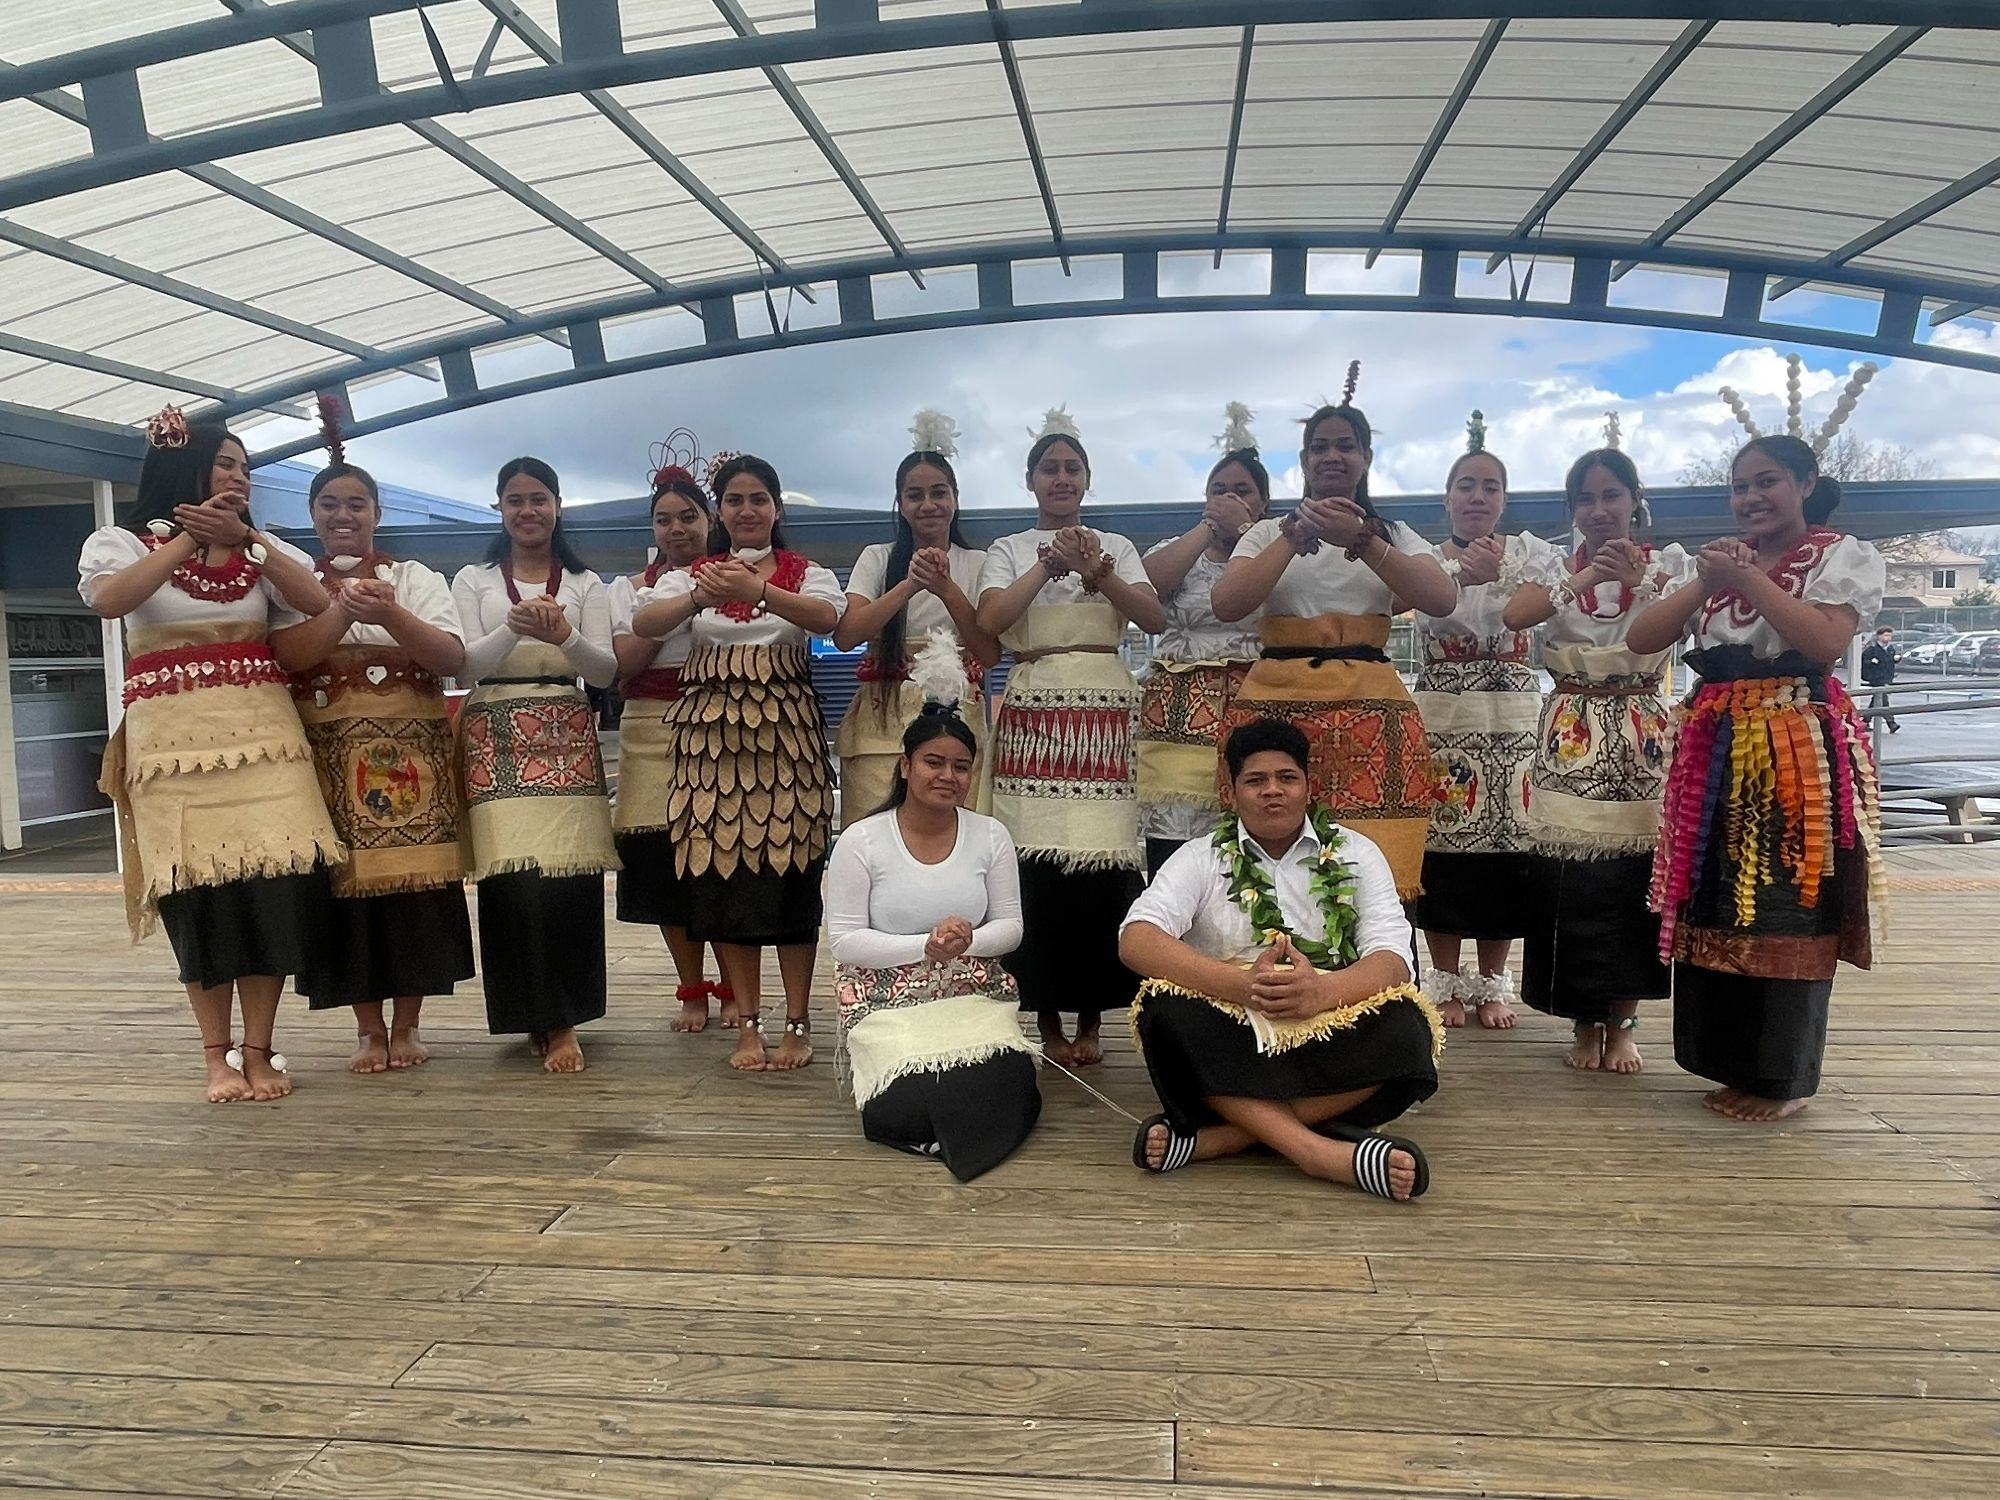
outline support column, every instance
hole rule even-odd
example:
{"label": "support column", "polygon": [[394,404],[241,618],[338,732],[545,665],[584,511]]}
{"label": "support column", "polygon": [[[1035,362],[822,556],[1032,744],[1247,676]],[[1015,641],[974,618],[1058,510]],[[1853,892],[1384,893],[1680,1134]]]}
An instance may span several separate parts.
{"label": "support column", "polygon": [[[123,713],[122,691],[125,674],[125,652],[121,620],[100,620],[108,733],[116,733]],[[116,524],[113,486],[110,481],[99,479],[92,482],[94,528],[101,528]],[[123,872],[123,840],[117,837],[114,818],[113,847],[119,873]]]}
{"label": "support column", "polygon": [[0,592],[0,849],[19,849],[23,840],[20,816],[19,775],[14,732],[7,636],[5,628],[5,595]]}

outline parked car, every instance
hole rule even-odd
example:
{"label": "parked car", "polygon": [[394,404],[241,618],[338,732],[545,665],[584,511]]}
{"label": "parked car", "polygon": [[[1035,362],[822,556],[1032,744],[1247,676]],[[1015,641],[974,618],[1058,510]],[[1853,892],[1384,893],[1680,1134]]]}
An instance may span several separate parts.
{"label": "parked car", "polygon": [[1900,652],[1900,662],[1906,666],[1944,669],[1948,653],[1953,646],[1967,638],[1965,633],[1954,633],[1941,638],[1922,642]]}
{"label": "parked car", "polygon": [[2000,632],[1992,631],[1966,633],[1954,642],[1947,653],[1946,660],[1947,670],[1973,667],[1986,642],[2000,638]]}
{"label": "parked car", "polygon": [[1975,670],[1982,674],[2000,672],[2000,634],[1989,636],[1980,643],[1975,662]]}
{"label": "parked car", "polygon": [[1959,634],[1951,626],[1939,623],[1929,622],[1900,628],[1897,633],[1900,643],[1913,647],[1949,641]]}

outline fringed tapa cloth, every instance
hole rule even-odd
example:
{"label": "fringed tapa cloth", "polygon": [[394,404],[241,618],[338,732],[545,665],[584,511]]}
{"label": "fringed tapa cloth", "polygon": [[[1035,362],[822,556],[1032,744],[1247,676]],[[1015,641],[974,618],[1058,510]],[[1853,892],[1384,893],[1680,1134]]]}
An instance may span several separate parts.
{"label": "fringed tapa cloth", "polygon": [[1654,859],[1650,904],[1661,916],[1661,956],[1728,974],[1780,980],[1830,980],[1838,960],[1868,968],[1872,957],[1871,916],[1880,920],[1883,902],[1878,782],[1867,732],[1842,686],[1795,652],[1770,661],[1734,644],[1689,654],[1703,681],[1680,712],[1678,741],[1665,793],[1661,838]]}
{"label": "fringed tapa cloth", "polygon": [[1252,667],[1250,661],[1224,660],[1174,661],[1155,659],[1144,681],[1136,735],[1137,796],[1140,805],[1173,804],[1219,810],[1218,767],[1221,739],[1233,700]]}
{"label": "fringed tapa cloth", "polygon": [[1413,694],[1429,746],[1436,799],[1431,810],[1426,850],[1444,854],[1519,854],[1529,849],[1525,806],[1541,705],[1538,679],[1528,660],[1529,636],[1523,631],[1487,637],[1421,635],[1425,659]]}
{"label": "fringed tapa cloth", "polygon": [[712,646],[697,649],[682,666],[682,697],[666,707],[665,723],[671,735],[666,823],[679,873],[687,877],[712,872],[726,879],[738,872],[789,874],[806,870],[826,854],[830,836],[832,792],[823,719],[811,679],[809,656],[804,646]]}
{"label": "fringed tapa cloth", "polygon": [[293,678],[292,695],[313,752],[323,797],[351,858],[333,877],[333,894],[343,898],[435,889],[459,884],[464,872],[459,839],[463,797],[452,762],[452,728],[441,682],[397,647],[339,646],[318,666]]}
{"label": "fringed tapa cloth", "polygon": [[1010,831],[1021,856],[1044,858],[1064,870],[1142,869],[1134,779],[1133,729],[1140,698],[1138,687],[1116,652],[1125,624],[1113,605],[1097,602],[1032,606],[1002,640],[1017,657],[994,728],[992,811]]}
{"label": "fringed tapa cloth", "polygon": [[[885,671],[871,658],[864,658],[862,681],[835,735],[835,750],[840,762],[842,824],[849,826],[882,807],[894,789],[904,733],[924,707],[922,692],[909,682],[907,662],[899,670]],[[973,734],[977,745],[974,772],[967,805],[983,813],[990,807],[990,785],[986,771],[988,738],[979,681],[969,679],[958,703],[961,716]],[[907,642],[908,655],[913,659],[929,641],[928,635],[920,635]]]}
{"label": "fringed tapa cloth", "polygon": [[624,685],[624,707],[621,715],[617,794],[614,803],[614,828],[618,835],[662,831],[666,826],[666,809],[671,786],[671,754],[675,732],[667,725],[667,710],[681,696],[681,677],[679,668],[654,668],[638,674]]}
{"label": "fringed tapa cloth", "polygon": [[852,1069],[852,1089],[857,1108],[866,1105],[903,1077],[967,1066],[1007,1052],[1036,1053],[1020,1029],[1018,992],[1010,974],[995,961],[962,958],[945,963],[923,962],[881,970],[835,965],[841,1044]]}
{"label": "fringed tapa cloth", "polygon": [[262,623],[220,622],[130,630],[124,717],[104,752],[99,787],[115,804],[122,847],[128,924],[135,942],[156,926],[159,897],[192,888],[310,872],[317,864],[338,865],[347,857],[312,772],[312,753],[281,671],[270,654]]}
{"label": "fringed tapa cloth", "polygon": [[1230,708],[1227,729],[1263,716],[1290,721],[1306,735],[1311,747],[1310,797],[1328,807],[1339,822],[1374,840],[1390,864],[1400,896],[1408,901],[1421,890],[1421,865],[1433,798],[1430,754],[1415,703],[1383,651],[1391,625],[1387,616],[1329,614],[1311,618],[1266,617],[1260,626],[1265,654],[1250,668]]}
{"label": "fringed tapa cloth", "polygon": [[1147,1001],[1169,995],[1200,1001],[1251,1030],[1258,1053],[1277,1054],[1324,1040],[1339,1032],[1351,1030],[1363,1019],[1396,1002],[1408,1001],[1424,1016],[1430,1033],[1432,1060],[1441,1056],[1445,1043],[1445,1027],[1435,1007],[1417,986],[1405,983],[1377,993],[1350,1005],[1300,1020],[1274,1020],[1228,1000],[1213,997],[1158,978],[1143,981],[1130,1012],[1135,1045],[1140,1045],[1138,1023]]}
{"label": "fringed tapa cloth", "polygon": [[613,846],[605,772],[592,709],[561,650],[550,644],[531,641],[515,647],[490,679],[480,683],[462,705],[457,720],[457,747],[465,795],[471,881],[532,869],[547,877],[590,875],[619,867]]}
{"label": "fringed tapa cloth", "polygon": [[1651,852],[1657,843],[1673,731],[1663,696],[1662,670],[1667,652],[1639,655],[1623,647],[1573,644],[1549,647],[1544,664],[1557,680],[1542,707],[1527,806],[1527,829],[1537,851],[1564,859],[1603,860]]}

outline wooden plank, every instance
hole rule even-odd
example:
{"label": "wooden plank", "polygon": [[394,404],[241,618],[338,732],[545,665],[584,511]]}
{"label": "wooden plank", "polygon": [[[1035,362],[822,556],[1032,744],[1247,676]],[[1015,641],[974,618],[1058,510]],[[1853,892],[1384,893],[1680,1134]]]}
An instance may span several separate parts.
{"label": "wooden plank", "polygon": [[70,1431],[66,1427],[0,1425],[0,1480],[36,1495],[75,1489],[165,1497],[272,1497],[325,1446],[317,1441],[277,1441],[206,1433],[197,1434]]}
{"label": "wooden plank", "polygon": [[221,1334],[23,1325],[11,1328],[0,1348],[0,1370],[117,1375],[171,1375],[195,1372],[225,1372],[245,1380],[291,1380],[341,1385],[372,1384],[386,1386],[412,1366],[425,1349],[422,1342],[297,1336],[273,1332]]}

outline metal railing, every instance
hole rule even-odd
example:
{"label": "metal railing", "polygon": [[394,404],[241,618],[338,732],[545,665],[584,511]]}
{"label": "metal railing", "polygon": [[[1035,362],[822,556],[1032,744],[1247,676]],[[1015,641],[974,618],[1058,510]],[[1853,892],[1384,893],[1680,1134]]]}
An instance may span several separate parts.
{"label": "metal railing", "polygon": [[[1990,748],[1970,753],[1890,753],[1886,722],[1920,715],[1965,713],[2000,707],[2000,676],[1942,677],[1927,680],[1907,679],[1886,686],[1850,685],[1860,715],[1868,721],[1881,784],[1884,844],[1954,843],[1969,844],[2000,840],[2000,822],[1989,821],[1979,806],[1980,798],[2000,799],[2000,780],[1980,780],[1976,776],[1950,777],[1947,769],[1956,766],[1990,768],[2000,764],[2000,737]],[[1908,701],[1917,694],[1961,694],[1943,702]]]}

